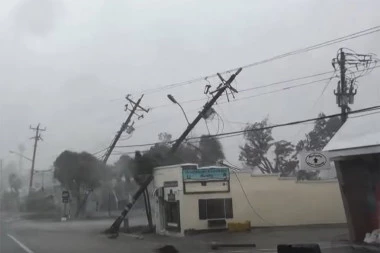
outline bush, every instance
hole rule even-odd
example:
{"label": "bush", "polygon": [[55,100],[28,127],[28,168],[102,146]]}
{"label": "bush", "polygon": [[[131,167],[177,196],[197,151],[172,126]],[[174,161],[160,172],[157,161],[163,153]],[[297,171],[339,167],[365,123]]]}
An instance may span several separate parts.
{"label": "bush", "polygon": [[31,191],[25,200],[25,210],[27,211],[40,212],[52,211],[57,210],[57,208],[54,203],[54,196],[52,195],[48,195],[41,191],[37,191],[35,192]]}
{"label": "bush", "polygon": [[1,195],[0,206],[1,210],[8,211],[18,211],[19,207],[19,198],[18,193],[14,192],[10,191],[12,192],[4,192],[2,196]]}

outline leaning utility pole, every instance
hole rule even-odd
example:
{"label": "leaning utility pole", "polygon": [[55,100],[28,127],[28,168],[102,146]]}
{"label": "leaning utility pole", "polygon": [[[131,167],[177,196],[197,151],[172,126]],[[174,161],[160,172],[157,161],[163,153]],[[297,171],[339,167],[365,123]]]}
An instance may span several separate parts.
{"label": "leaning utility pole", "polygon": [[[196,125],[202,118],[207,116],[210,112],[212,107],[220,96],[229,88],[232,92],[237,92],[233,87],[232,89],[231,84],[238,74],[241,72],[242,68],[239,68],[236,73],[230,76],[230,77],[226,82],[218,73],[218,75],[222,82],[215,91],[209,93],[211,94],[215,94],[212,99],[205,104],[202,110],[194,120],[188,125],[186,129],[182,134],[176,141],[171,148],[169,152],[174,154],[178,149],[181,144],[187,136]],[[126,216],[140,196],[140,195],[146,191],[146,189],[153,179],[151,174],[141,185],[137,192],[133,196],[131,202],[127,204],[121,214],[105,232],[106,233],[111,235],[111,237],[117,237],[118,235],[120,226]]]}
{"label": "leaning utility pole", "polygon": [[33,139],[34,139],[34,148],[33,153],[31,170],[29,186],[29,193],[31,189],[33,184],[33,179],[35,163],[38,140],[39,141],[44,139],[41,138],[40,131],[46,131],[46,127],[42,129],[40,127],[40,122],[35,129],[31,126],[30,125],[30,129],[35,131],[35,136],[30,138]]}
{"label": "leaning utility pole", "polygon": [[[128,109],[128,104],[125,105],[125,111],[130,111],[130,113],[127,118],[125,122],[123,122],[119,130],[116,134],[110,145],[107,149],[102,160],[103,163],[106,164],[114,149],[116,145],[124,131],[129,132],[127,133],[132,133],[134,130],[133,126],[134,122],[130,123],[131,120],[134,115],[138,116],[138,120],[144,117],[144,115],[142,114],[138,114],[137,111],[141,111],[147,113],[149,112],[149,109],[146,109],[139,105],[144,95],[141,95],[141,96],[136,103],[130,98],[130,94],[126,95],[126,99],[132,107],[132,109]],[[86,203],[89,196],[93,190],[94,189],[89,189],[87,193],[85,195],[81,204],[77,210],[75,217],[79,216],[80,212]]]}
{"label": "leaning utility pole", "polygon": [[[127,130],[127,127],[131,127],[134,128],[132,126],[133,124],[129,126],[129,124],[132,118],[132,116],[136,114],[138,116],[138,119],[143,118],[143,114],[139,115],[135,113],[137,112],[135,111],[139,109],[147,113],[149,112],[149,109],[146,109],[139,105],[143,97],[143,95],[139,98],[137,102],[134,102],[131,98],[130,100],[130,95],[127,95],[126,98],[133,107],[130,111],[130,113],[127,118],[125,122],[122,124],[120,129],[117,133],[108,149],[107,149],[102,162],[106,164],[112,152],[120,138],[123,132]],[[129,110],[128,108],[128,104],[127,103],[125,110]]]}
{"label": "leaning utility pole", "polygon": [[[354,104],[354,97],[357,93],[356,85],[357,79],[368,73],[375,65],[378,60],[373,54],[358,54],[352,50],[345,48],[339,48],[336,58],[332,59],[332,64],[335,70],[338,64],[340,75],[340,79],[338,83],[337,88],[334,92],[336,96],[336,101],[338,105],[341,109],[341,119],[343,125],[346,122],[348,114],[350,110],[349,104]],[[345,65],[356,67],[356,71],[352,71]]]}

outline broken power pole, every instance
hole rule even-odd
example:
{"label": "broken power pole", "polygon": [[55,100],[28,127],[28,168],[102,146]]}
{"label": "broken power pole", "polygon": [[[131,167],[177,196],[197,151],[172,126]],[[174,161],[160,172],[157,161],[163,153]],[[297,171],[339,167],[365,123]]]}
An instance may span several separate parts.
{"label": "broken power pole", "polygon": [[[176,141],[171,148],[169,152],[175,153],[187,136],[201,119],[207,115],[220,96],[228,89],[235,92],[237,91],[230,86],[232,82],[241,71],[243,68],[239,68],[235,74],[231,75],[229,79],[226,81],[218,74],[222,82],[215,91],[210,94],[215,93],[211,100],[207,102],[204,106],[202,110],[193,121],[187,127],[180,137]],[[153,179],[153,175],[149,175],[147,179],[143,182],[139,188],[133,196],[131,202],[127,204],[121,214],[105,232],[107,234],[111,234],[110,238],[114,238],[118,236],[120,226],[123,221],[135,203],[138,199],[146,190],[149,185]]]}
{"label": "broken power pole", "polygon": [[35,131],[35,136],[30,138],[33,139],[34,139],[34,146],[33,153],[31,170],[29,186],[29,193],[33,185],[33,177],[34,173],[35,165],[36,154],[38,141],[43,140],[40,133],[42,131],[46,131],[46,128],[40,128],[40,122],[35,128],[31,126],[30,125],[30,129]]}

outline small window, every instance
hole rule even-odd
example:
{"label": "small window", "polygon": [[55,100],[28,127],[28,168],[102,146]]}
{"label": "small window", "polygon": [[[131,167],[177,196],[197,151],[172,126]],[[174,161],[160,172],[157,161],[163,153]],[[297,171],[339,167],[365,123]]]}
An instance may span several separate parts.
{"label": "small window", "polygon": [[199,219],[203,220],[208,219],[222,219],[233,218],[232,198],[227,198],[229,199],[199,199],[198,204],[199,202]]}

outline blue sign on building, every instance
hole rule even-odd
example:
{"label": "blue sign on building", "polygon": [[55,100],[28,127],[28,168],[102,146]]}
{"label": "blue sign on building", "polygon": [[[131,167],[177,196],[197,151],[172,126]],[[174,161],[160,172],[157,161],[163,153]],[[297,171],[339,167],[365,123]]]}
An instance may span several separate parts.
{"label": "blue sign on building", "polygon": [[229,181],[230,177],[229,169],[225,167],[206,167],[208,168],[192,169],[182,170],[183,177],[183,181],[185,182],[190,181],[220,181],[224,180]]}

